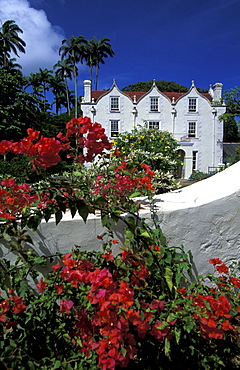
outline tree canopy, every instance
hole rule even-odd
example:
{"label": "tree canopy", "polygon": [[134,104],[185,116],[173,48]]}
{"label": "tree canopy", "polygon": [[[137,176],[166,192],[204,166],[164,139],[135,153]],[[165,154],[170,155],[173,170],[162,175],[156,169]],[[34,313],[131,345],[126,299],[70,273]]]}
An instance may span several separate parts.
{"label": "tree canopy", "polygon": [[226,106],[226,113],[221,116],[220,119],[224,121],[224,137],[223,141],[226,142],[238,142],[240,138],[239,135],[237,123],[236,119],[237,120],[238,120],[240,116],[240,88],[236,87],[235,88],[228,90],[224,92],[224,98]]}
{"label": "tree canopy", "polygon": [[[187,92],[190,88],[179,84],[174,81],[156,80],[155,83],[159,90],[165,92]],[[152,86],[153,82],[154,81],[149,81],[145,82],[137,82],[139,83],[129,85],[123,88],[122,91],[141,91],[145,92],[149,91]],[[199,92],[207,92],[208,90],[206,89],[198,88]]]}

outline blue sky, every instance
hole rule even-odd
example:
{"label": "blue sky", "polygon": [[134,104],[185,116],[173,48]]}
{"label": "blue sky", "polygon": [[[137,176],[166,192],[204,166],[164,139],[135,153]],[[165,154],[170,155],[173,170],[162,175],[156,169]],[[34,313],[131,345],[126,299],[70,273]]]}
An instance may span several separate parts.
{"label": "blue sky", "polygon": [[[58,52],[62,39],[81,35],[90,40],[94,35],[99,39],[104,36],[109,38],[115,54],[113,58],[106,59],[106,63],[100,67],[99,76],[99,89],[106,89],[111,87],[114,78],[119,88],[142,81],[157,80],[171,80],[190,87],[192,79],[198,87],[207,88],[216,82],[222,82],[224,91],[240,85],[240,65],[239,61],[240,51],[239,39],[240,31],[240,0],[123,0],[117,1],[103,0],[0,0],[0,18],[1,22],[12,18],[24,31],[22,37],[27,43],[26,54],[20,56],[19,63],[23,65],[23,72],[27,74],[37,71],[39,67],[51,69],[53,65],[59,59]],[[80,94],[82,81],[90,76],[87,66],[82,66],[79,70]]]}

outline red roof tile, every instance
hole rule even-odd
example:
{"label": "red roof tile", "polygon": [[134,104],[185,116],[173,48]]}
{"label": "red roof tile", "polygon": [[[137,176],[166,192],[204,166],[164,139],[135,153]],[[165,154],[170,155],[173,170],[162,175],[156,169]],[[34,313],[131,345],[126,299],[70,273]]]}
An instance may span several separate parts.
{"label": "red roof tile", "polygon": [[[137,101],[144,95],[148,93],[149,92],[144,92],[136,91],[138,92],[130,91],[122,91],[122,93],[123,93],[131,98],[132,101],[134,101],[134,96],[136,100]],[[174,97],[175,101],[175,102],[182,96],[186,94],[185,92],[161,92],[170,99],[171,102]],[[99,91],[93,90],[91,94],[92,98],[94,98],[95,101],[105,94],[109,92],[107,91]],[[211,103],[212,99],[212,98],[210,94],[208,93],[201,93],[201,95],[208,99]]]}

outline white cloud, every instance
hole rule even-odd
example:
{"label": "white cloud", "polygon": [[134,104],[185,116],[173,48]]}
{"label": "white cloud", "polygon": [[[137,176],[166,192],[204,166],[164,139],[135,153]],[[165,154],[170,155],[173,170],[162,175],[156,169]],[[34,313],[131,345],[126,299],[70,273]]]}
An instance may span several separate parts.
{"label": "white cloud", "polygon": [[20,58],[16,61],[23,66],[23,74],[27,75],[31,72],[38,72],[39,67],[44,68],[52,69],[53,65],[59,60],[58,50],[62,43],[63,38],[65,38],[63,30],[59,26],[54,26],[48,21],[46,13],[42,10],[39,10],[32,8],[27,0],[0,0],[0,18],[1,24],[7,20],[14,20],[23,31],[23,34],[18,34],[26,43],[26,54],[20,53]]}

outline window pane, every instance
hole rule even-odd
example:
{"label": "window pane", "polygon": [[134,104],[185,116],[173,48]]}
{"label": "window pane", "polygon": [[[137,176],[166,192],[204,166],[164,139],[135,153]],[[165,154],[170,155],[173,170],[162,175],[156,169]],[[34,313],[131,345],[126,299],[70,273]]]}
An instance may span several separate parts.
{"label": "window pane", "polygon": [[196,104],[196,98],[189,98],[189,106],[188,108],[189,112],[196,112],[196,107],[197,109]]}
{"label": "window pane", "polygon": [[119,121],[117,120],[111,120],[110,123],[111,133],[111,137],[117,137],[119,134]]}
{"label": "window pane", "polygon": [[159,121],[149,121],[149,129],[159,129]]}
{"label": "window pane", "polygon": [[150,100],[150,111],[158,111],[158,98],[156,97],[151,97]]}
{"label": "window pane", "polygon": [[111,97],[110,100],[110,110],[113,111],[118,111],[119,109],[119,98],[117,97]]}
{"label": "window pane", "polygon": [[197,154],[198,152],[197,151],[193,151],[193,155],[192,166],[192,171],[196,171],[197,169]]}
{"label": "window pane", "polygon": [[189,122],[188,125],[188,137],[196,137],[196,122]]}

